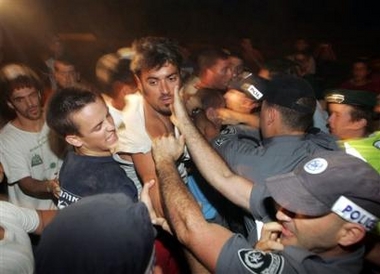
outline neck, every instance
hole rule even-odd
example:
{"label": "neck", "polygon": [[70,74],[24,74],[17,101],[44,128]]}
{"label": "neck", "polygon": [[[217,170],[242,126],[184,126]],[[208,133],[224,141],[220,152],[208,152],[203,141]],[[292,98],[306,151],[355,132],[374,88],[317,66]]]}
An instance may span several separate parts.
{"label": "neck", "polygon": [[84,147],[76,147],[75,150],[75,152],[79,155],[91,156],[96,157],[105,157],[110,156],[112,155],[111,151],[95,151],[88,149]]}
{"label": "neck", "polygon": [[320,252],[316,252],[319,256],[326,259],[331,258],[343,256],[350,254],[353,251],[344,249],[339,245],[337,245],[337,246],[328,250],[327,250]]}
{"label": "neck", "polygon": [[17,116],[12,122],[13,125],[18,128],[25,131],[30,132],[39,132],[41,131],[45,121],[44,122],[44,118],[42,117],[36,120],[32,120],[19,116]]}
{"label": "neck", "polygon": [[158,136],[162,136],[164,134],[174,133],[174,126],[171,121],[170,119],[170,115],[166,115],[156,111],[156,110],[152,108],[149,104],[145,102],[144,105],[144,109],[145,123],[147,130],[152,137]]}

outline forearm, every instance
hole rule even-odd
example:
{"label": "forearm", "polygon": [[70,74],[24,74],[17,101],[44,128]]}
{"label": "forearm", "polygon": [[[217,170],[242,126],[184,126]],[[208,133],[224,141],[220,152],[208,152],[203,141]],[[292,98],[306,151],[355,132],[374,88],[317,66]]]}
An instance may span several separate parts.
{"label": "forearm", "polygon": [[250,193],[253,183],[233,173],[226,163],[199,132],[189,118],[190,117],[183,117],[179,126],[181,133],[185,136],[186,144],[190,152],[192,159],[203,176],[206,180],[208,182],[228,199],[234,203],[246,209],[249,209],[249,199]]}
{"label": "forearm", "polygon": [[191,233],[198,233],[197,231],[193,231],[192,225],[205,222],[199,206],[187,189],[178,173],[175,163],[169,160],[161,159],[156,159],[156,167],[160,184],[159,188],[163,204],[164,211],[170,225],[181,242],[187,245],[192,238]]}
{"label": "forearm", "polygon": [[30,177],[25,177],[18,181],[19,186],[24,193],[30,196],[37,197],[35,198],[45,199],[52,198],[52,190],[53,192],[52,180],[37,180]]}
{"label": "forearm", "polygon": [[156,175],[155,164],[152,157],[151,153],[143,154],[142,152],[137,154],[133,154],[132,157],[135,169],[143,184],[152,180],[156,182],[149,190],[149,195],[152,202],[152,205],[158,217],[163,217],[163,212],[159,190],[159,181]]}
{"label": "forearm", "polygon": [[236,119],[242,123],[252,127],[257,128],[259,127],[259,119],[257,115],[252,114],[238,113]]}
{"label": "forearm", "polygon": [[39,218],[39,225],[35,231],[34,232],[35,234],[40,235],[43,231],[47,225],[49,225],[57,213],[57,210],[37,210],[37,211]]}

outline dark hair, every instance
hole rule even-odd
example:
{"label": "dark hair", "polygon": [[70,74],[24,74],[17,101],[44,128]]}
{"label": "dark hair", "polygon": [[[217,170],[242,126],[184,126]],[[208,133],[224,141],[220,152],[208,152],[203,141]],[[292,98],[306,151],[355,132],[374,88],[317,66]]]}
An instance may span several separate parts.
{"label": "dark hair", "polygon": [[204,89],[199,89],[195,94],[194,96],[198,97],[201,103],[201,107],[204,111],[205,110],[209,108],[219,108],[223,102],[225,102],[223,95],[224,91],[222,90],[216,89],[202,88]]}
{"label": "dark hair", "polygon": [[200,75],[207,69],[213,66],[219,60],[227,60],[229,57],[229,53],[226,51],[222,49],[216,48],[209,48],[200,51],[197,56],[197,62],[195,70],[195,74],[199,76]]}
{"label": "dark hair", "polygon": [[97,97],[103,100],[100,95],[90,90],[77,87],[71,87],[69,88],[65,88],[55,93],[51,98],[48,105],[46,117],[46,121],[49,127],[59,134],[63,138],[69,134],[81,135],[77,126],[71,119],[72,114],[77,112],[87,105],[96,101]]}
{"label": "dark hair", "polygon": [[127,59],[123,58],[125,59],[120,59],[115,69],[111,75],[111,80],[110,78],[111,83],[114,82],[118,81],[131,85],[136,85],[136,83],[132,72],[130,69],[131,60]]}
{"label": "dark hair", "polygon": [[[301,113],[301,112],[266,101],[267,105],[276,109],[280,112],[281,116],[281,120],[283,125],[292,130],[306,131],[313,126],[313,116],[314,112],[308,113]],[[316,107],[316,102],[315,98],[305,97],[298,99],[297,104],[311,109]]]}
{"label": "dark hair", "polygon": [[34,88],[41,92],[42,88],[42,84],[40,79],[34,71],[30,68],[25,65],[21,64],[9,64],[2,67],[0,71],[0,85],[2,96],[5,100],[9,100],[14,90],[25,88]]}
{"label": "dark hair", "polygon": [[41,94],[43,87],[41,80],[33,70],[27,66],[22,64],[18,64],[12,63],[13,64],[8,64],[2,67],[0,71],[0,97],[2,112],[5,117],[9,120],[15,118],[15,111],[8,106],[7,103],[10,99],[14,91],[19,89],[26,88],[34,88]]}
{"label": "dark hair", "polygon": [[180,70],[182,63],[182,57],[181,53],[180,48],[176,40],[164,37],[157,37],[149,36],[140,39],[133,42],[132,47],[135,53],[130,67],[132,72],[139,76],[142,70],[148,70],[162,67],[167,63],[173,64],[175,66]]}

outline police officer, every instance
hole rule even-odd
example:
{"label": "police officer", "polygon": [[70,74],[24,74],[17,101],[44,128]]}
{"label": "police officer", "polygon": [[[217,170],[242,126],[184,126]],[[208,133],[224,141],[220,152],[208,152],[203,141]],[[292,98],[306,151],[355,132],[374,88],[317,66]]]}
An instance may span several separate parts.
{"label": "police officer", "polygon": [[364,160],[371,164],[380,173],[380,131],[376,131],[374,126],[375,116],[374,108],[376,104],[376,93],[370,91],[341,89],[336,89],[326,92],[325,99],[329,113],[328,125],[331,133],[339,139],[338,144],[347,152]]}
{"label": "police officer", "polygon": [[212,273],[360,273],[364,254],[364,248],[362,241],[375,227],[380,215],[380,175],[366,163],[357,158],[343,152],[327,151],[315,155],[300,163],[293,172],[282,175],[277,175],[266,180],[265,184],[255,184],[231,172],[228,167],[199,140],[196,144],[202,147],[203,155],[198,158],[207,158],[210,164],[206,169],[202,169],[206,178],[220,191],[234,185],[235,200],[255,215],[262,213],[260,199],[264,196],[273,198],[277,221],[265,224],[263,229],[261,238],[254,248],[242,235],[235,234],[220,226],[206,222],[202,216],[200,209],[181,182],[175,167],[175,159],[181,154],[183,145],[172,136],[154,140],[153,153],[160,182],[160,188],[167,214],[166,216],[179,239]]}

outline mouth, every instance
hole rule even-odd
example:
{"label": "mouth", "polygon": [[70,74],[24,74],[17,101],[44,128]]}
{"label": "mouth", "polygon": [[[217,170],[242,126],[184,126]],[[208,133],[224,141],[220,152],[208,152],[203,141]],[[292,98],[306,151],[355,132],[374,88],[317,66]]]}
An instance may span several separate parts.
{"label": "mouth", "polygon": [[281,238],[286,238],[294,236],[294,234],[284,225],[282,225],[281,236]]}
{"label": "mouth", "polygon": [[168,104],[174,103],[173,102],[173,98],[170,96],[166,96],[168,97],[161,97],[160,99],[163,103]]}
{"label": "mouth", "polygon": [[117,142],[118,141],[118,137],[115,132],[113,132],[106,138],[107,142],[108,142],[112,144]]}
{"label": "mouth", "polygon": [[39,108],[37,107],[31,107],[28,109],[28,113],[32,114],[33,115],[37,115],[39,112]]}

